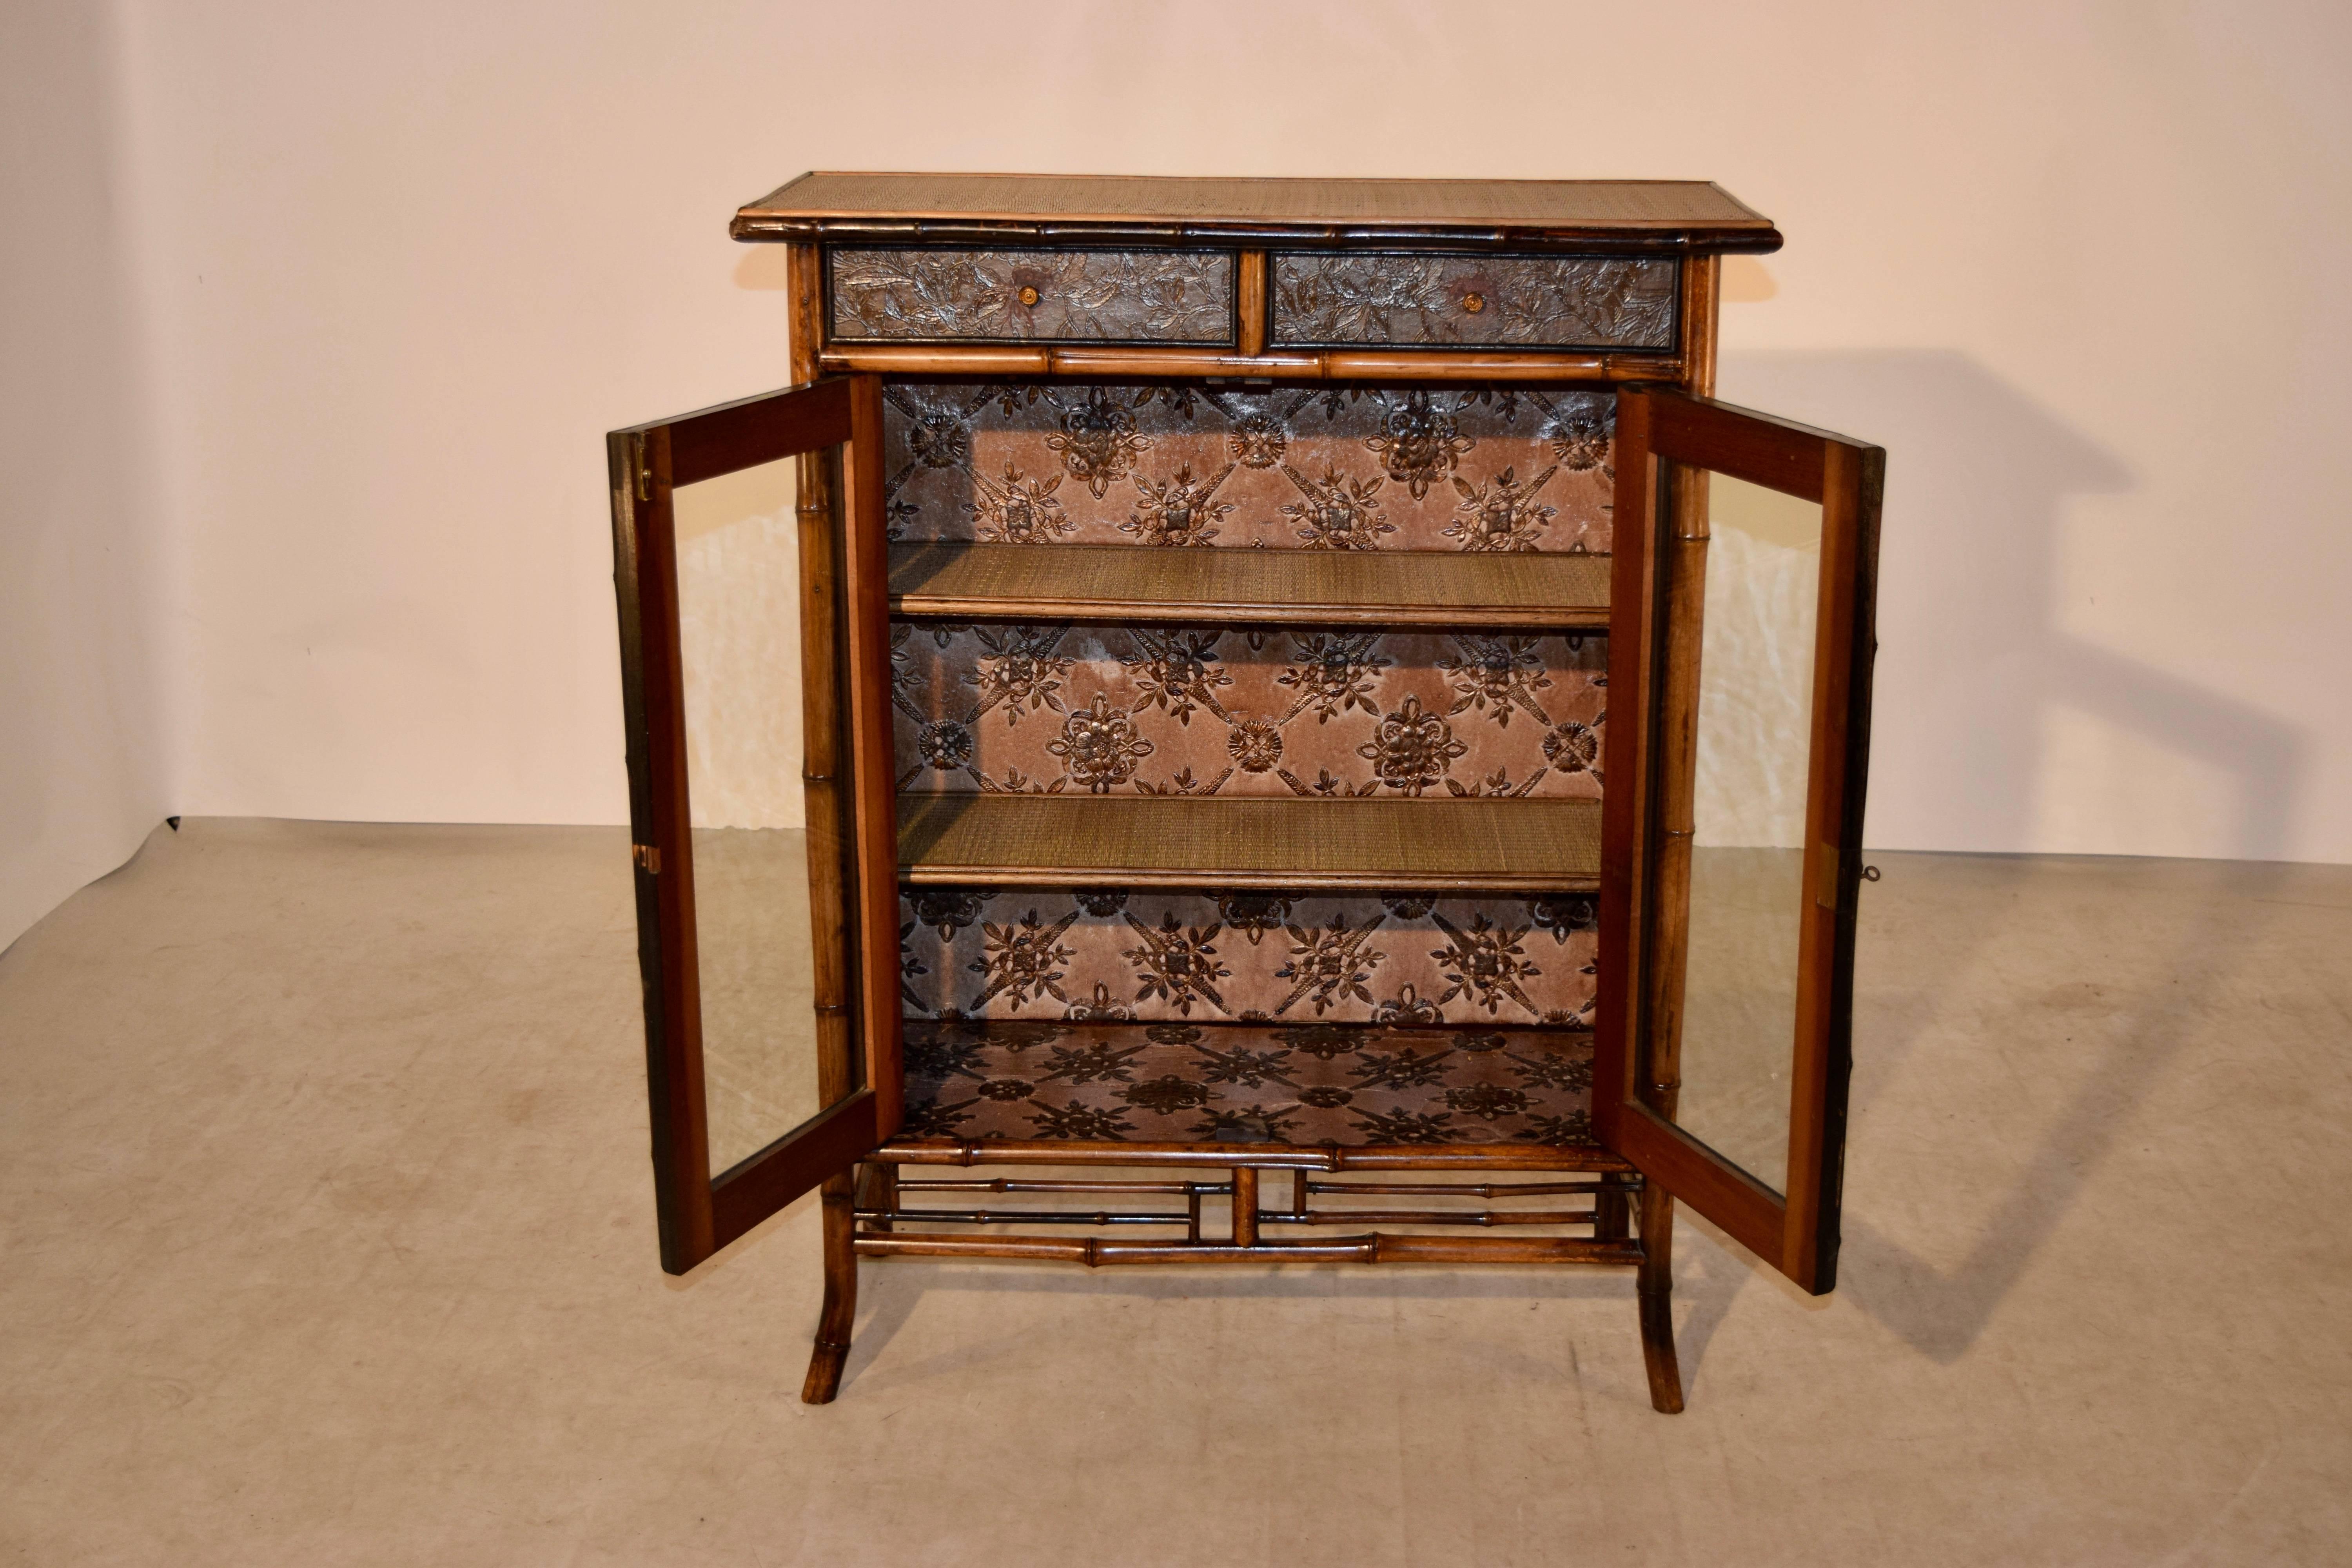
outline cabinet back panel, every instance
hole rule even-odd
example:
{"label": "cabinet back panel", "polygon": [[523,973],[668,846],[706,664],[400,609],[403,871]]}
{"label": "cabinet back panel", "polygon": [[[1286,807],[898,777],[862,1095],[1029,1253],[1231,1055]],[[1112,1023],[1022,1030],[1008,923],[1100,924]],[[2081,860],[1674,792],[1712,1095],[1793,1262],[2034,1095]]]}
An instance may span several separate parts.
{"label": "cabinet back panel", "polygon": [[1596,765],[1606,700],[1603,637],[1242,626],[919,623],[894,626],[893,679],[898,778],[901,791],[955,793],[1042,789],[1052,793],[1412,797],[1601,795]]}
{"label": "cabinet back panel", "polygon": [[1588,895],[1454,897],[1136,891],[1114,889],[1001,889],[921,887],[901,892],[902,992],[909,1017],[1160,1023],[1244,1022],[1590,1027],[1594,992],[1595,900]]}
{"label": "cabinet back panel", "polygon": [[887,388],[884,446],[891,537],[898,540],[1450,552],[1609,552],[1613,405],[1610,393],[1568,389],[1360,387],[1264,390],[1194,384],[901,383]]}

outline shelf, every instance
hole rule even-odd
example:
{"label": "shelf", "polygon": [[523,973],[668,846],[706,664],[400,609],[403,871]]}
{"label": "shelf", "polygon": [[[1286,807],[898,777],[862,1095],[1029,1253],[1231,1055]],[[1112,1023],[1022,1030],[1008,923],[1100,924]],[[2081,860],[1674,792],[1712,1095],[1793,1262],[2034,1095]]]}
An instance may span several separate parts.
{"label": "shelf", "polygon": [[1611,557],[1593,554],[1158,548],[1137,545],[1024,545],[934,542],[891,546],[891,608],[903,616],[970,619],[1160,619],[1232,622],[1523,627],[1563,631],[1605,631],[1609,618]]}
{"label": "shelf", "polygon": [[1601,805],[1598,800],[1228,799],[1142,796],[908,795],[898,797],[900,873],[910,883],[1012,887],[1127,886],[1238,889],[1501,891],[1505,892],[1592,891],[1599,887]]}
{"label": "shelf", "polygon": [[1094,1024],[1054,1020],[946,1021],[909,1018],[905,1022],[906,1119],[901,1140],[1136,1142],[1294,1146],[1491,1145],[1527,1143],[1572,1148],[1589,1143],[1592,1037],[1584,1031],[1503,1027],[1407,1029],[1303,1020],[1187,1025]]}

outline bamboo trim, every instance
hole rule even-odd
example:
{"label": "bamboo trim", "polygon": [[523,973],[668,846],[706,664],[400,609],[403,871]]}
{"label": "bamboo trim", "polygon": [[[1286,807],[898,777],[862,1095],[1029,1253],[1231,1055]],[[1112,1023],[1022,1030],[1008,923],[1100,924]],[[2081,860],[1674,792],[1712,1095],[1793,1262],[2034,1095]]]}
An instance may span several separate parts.
{"label": "bamboo trim", "polygon": [[1083,1263],[1090,1267],[1118,1264],[1288,1262],[1583,1264],[1639,1267],[1643,1260],[1639,1244],[1563,1237],[1423,1237],[1376,1232],[1361,1236],[1329,1238],[1263,1238],[1249,1246],[1139,1239],[1024,1236],[983,1237],[860,1233],[855,1244],[860,1257],[917,1256],[1009,1258]]}
{"label": "bamboo trim", "polygon": [[1367,1183],[1321,1182],[1301,1177],[1301,1186],[1307,1194],[1367,1194],[1385,1195],[1446,1195],[1473,1196],[1490,1201],[1500,1197],[1589,1194],[1600,1192],[1632,1190],[1638,1184],[1614,1173],[1597,1174],[1595,1181],[1574,1183],[1468,1184],[1453,1183],[1380,1182]]}
{"label": "bamboo trim", "polygon": [[[1595,1209],[1469,1211],[1364,1208],[1304,1212],[1258,1209],[1247,1233],[1255,1237],[1257,1225],[1308,1226],[1399,1225],[1478,1226],[1591,1226],[1596,1220]],[[987,1226],[1023,1224],[1075,1225],[1101,1226],[1186,1226],[1190,1216],[1184,1210],[1131,1211],[1034,1208],[950,1210],[859,1207],[856,1212],[857,1221],[875,1224],[877,1231],[890,1233],[895,1223]],[[1235,1245],[1255,1245],[1242,1239],[1244,1209],[1235,1209]]]}
{"label": "bamboo trim", "polygon": [[987,1226],[1022,1224],[1076,1225],[1101,1226],[1185,1226],[1189,1219],[1183,1210],[1148,1211],[1073,1210],[1041,1208],[947,1210],[898,1208],[887,1212],[858,1210],[857,1219],[936,1225]]}
{"label": "bamboo trim", "polygon": [[856,1311],[856,1280],[852,1176],[846,1172],[826,1178],[821,1188],[824,1287],[819,1321],[801,1396],[804,1404],[822,1405],[834,1400],[851,1342]]}
{"label": "bamboo trim", "polygon": [[1102,1181],[1045,1181],[995,1178],[905,1181],[898,1184],[902,1191],[985,1192],[994,1194],[1091,1194],[1191,1195],[1202,1194],[1221,1194],[1232,1192],[1231,1183]]}
{"label": "bamboo trim", "polygon": [[1238,1248],[1252,1248],[1259,1244],[1258,1180],[1259,1171],[1255,1165],[1235,1168],[1233,1175],[1231,1206],[1232,1245]]}
{"label": "bamboo trim", "polygon": [[1681,379],[1685,389],[1698,397],[1712,397],[1715,391],[1719,326],[1720,257],[1712,254],[1689,257],[1684,267],[1682,313],[1685,339],[1682,357],[1688,374]]}
{"label": "bamboo trim", "polygon": [[[1649,906],[1649,1025],[1646,1060],[1637,1060],[1643,1095],[1669,1121],[1675,1117],[1680,1082],[1679,1057],[1689,944],[1689,879],[1695,822],[1695,787],[1709,522],[1709,479],[1706,471],[1677,463],[1667,469],[1672,534],[1665,542],[1666,635],[1655,750],[1658,803],[1652,830],[1658,847]],[[1695,257],[1685,268],[1683,310],[1687,388],[1696,396],[1711,396],[1715,382],[1719,306],[1719,258]]]}
{"label": "bamboo trim", "polygon": [[1317,1226],[1347,1225],[1414,1225],[1480,1226],[1583,1226],[1594,1223],[1594,1209],[1467,1211],[1366,1208],[1265,1215],[1267,1223]]}
{"label": "bamboo trim", "polygon": [[[810,902],[814,1011],[819,1099],[829,1107],[858,1088],[860,1053],[856,1037],[846,935],[850,900],[840,657],[840,496],[837,454],[816,451],[796,459],[796,516],[800,581],[804,824]],[[787,251],[787,283],[791,307],[788,346],[793,381],[814,381],[822,332],[820,266],[816,247],[794,244]]]}
{"label": "bamboo trim", "polygon": [[1265,353],[1268,320],[1267,299],[1267,256],[1264,249],[1245,249],[1239,253],[1236,298],[1238,349],[1244,357],[1255,357]]}
{"label": "bamboo trim", "polygon": [[1672,1318],[1672,1279],[1671,1251],[1674,1197],[1654,1182],[1642,1192],[1637,1248],[1641,1254],[1636,1287],[1639,1323],[1654,1408],[1665,1415],[1681,1412],[1684,1403]]}

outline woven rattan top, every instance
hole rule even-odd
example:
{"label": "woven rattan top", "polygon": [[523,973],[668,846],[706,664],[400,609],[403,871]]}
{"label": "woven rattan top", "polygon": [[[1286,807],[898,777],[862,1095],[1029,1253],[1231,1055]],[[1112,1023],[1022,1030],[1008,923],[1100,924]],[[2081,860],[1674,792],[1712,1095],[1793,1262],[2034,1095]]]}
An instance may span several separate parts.
{"label": "woven rattan top", "polygon": [[802,175],[738,211],[732,229],[739,239],[782,239],[883,234],[1032,233],[1041,238],[1126,236],[1166,241],[1186,237],[1345,239],[1433,237],[1469,242],[1581,237],[1743,250],[1775,250],[1781,239],[1769,221],[1710,182],[1684,181],[1324,179],[818,172]]}

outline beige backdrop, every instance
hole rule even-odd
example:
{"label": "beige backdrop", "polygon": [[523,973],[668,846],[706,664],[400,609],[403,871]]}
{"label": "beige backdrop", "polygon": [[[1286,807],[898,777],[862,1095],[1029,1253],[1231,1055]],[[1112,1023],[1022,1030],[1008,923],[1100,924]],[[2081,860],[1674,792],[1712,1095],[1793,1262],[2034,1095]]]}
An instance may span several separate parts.
{"label": "beige backdrop", "polygon": [[[116,405],[155,411],[75,450],[88,493],[59,503],[68,539],[110,539],[156,575],[154,604],[110,631],[102,660],[72,642],[138,596],[57,565],[8,495],[8,564],[68,601],[71,629],[0,629],[37,684],[10,742],[76,830],[124,809],[372,818],[614,822],[625,815],[600,439],[604,428],[777,384],[785,365],[781,255],[725,238],[730,208],[807,166],[1183,172],[1713,177],[1780,222],[1789,249],[1729,268],[1723,394],[1881,441],[1892,450],[1872,839],[1882,846],[2352,859],[2352,617],[2347,300],[2336,279],[2352,229],[2352,15],[2340,5],[2062,5],[1318,4],[416,5],[371,7],[121,0],[80,27],[11,26],[12,90],[59,99],[10,150],[11,220],[37,235],[4,282],[39,300],[5,368],[12,402],[52,415],[17,459]],[[89,671],[109,659],[142,676],[99,728],[137,739],[91,788],[59,744],[92,724]],[[4,822],[12,867],[29,830]]]}

